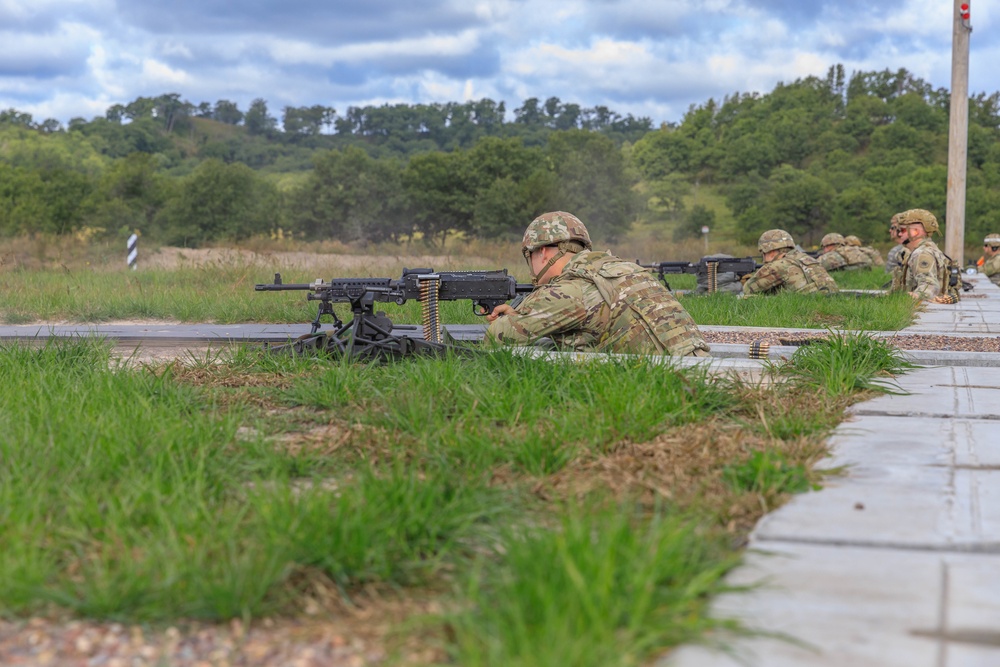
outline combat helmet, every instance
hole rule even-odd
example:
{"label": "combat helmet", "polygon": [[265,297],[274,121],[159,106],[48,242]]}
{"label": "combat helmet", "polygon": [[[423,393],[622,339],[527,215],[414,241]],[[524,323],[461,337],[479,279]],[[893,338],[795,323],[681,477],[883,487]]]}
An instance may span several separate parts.
{"label": "combat helmet", "polygon": [[905,226],[922,224],[927,234],[932,234],[939,231],[939,226],[936,217],[930,212],[924,209],[911,209],[899,214],[898,225]]}
{"label": "combat helmet", "polygon": [[758,243],[758,248],[761,253],[769,252],[773,250],[795,248],[795,243],[793,237],[786,231],[778,229],[773,229],[764,232],[760,237]]}
{"label": "combat helmet", "polygon": [[561,211],[555,211],[542,214],[534,219],[528,226],[524,234],[522,242],[522,252],[526,258],[534,251],[544,246],[561,246],[565,242],[572,242],[579,245],[576,251],[583,249],[591,250],[592,244],[587,229],[580,219],[574,215]]}
{"label": "combat helmet", "polygon": [[522,253],[529,265],[531,253],[543,247],[556,246],[559,250],[540,271],[532,276],[532,282],[537,285],[541,279],[557,260],[566,254],[590,250],[592,246],[588,231],[580,219],[568,212],[556,211],[543,214],[537,217],[528,225],[522,240]]}
{"label": "combat helmet", "polygon": [[860,239],[855,235],[849,235],[845,237],[844,236],[846,244],[852,246],[861,247],[862,243]]}
{"label": "combat helmet", "polygon": [[1000,234],[995,233],[991,233],[985,237],[984,241],[984,245],[996,246],[1000,246]]}
{"label": "combat helmet", "polygon": [[837,246],[845,244],[845,239],[840,233],[828,233],[821,239],[820,246],[825,247],[831,245]]}

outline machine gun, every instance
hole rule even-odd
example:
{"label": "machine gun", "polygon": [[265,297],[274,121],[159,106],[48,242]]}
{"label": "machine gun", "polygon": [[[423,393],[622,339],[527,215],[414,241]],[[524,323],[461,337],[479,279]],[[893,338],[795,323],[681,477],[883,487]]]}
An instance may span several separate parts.
{"label": "machine gun", "polygon": [[660,279],[668,290],[672,290],[666,277],[667,275],[690,274],[707,277],[708,292],[712,293],[718,291],[718,285],[717,278],[718,274],[730,272],[739,277],[753,272],[761,267],[753,257],[731,258],[704,257],[696,263],[680,261],[674,262],[670,261],[650,263],[643,263],[636,261],[639,266],[651,269],[658,273]]}
{"label": "machine gun", "polygon": [[[307,301],[319,301],[317,313],[309,333],[290,343],[293,352],[323,351],[361,358],[396,358],[418,353],[438,353],[455,348],[441,340],[439,301],[472,300],[474,315],[484,316],[490,313],[496,306],[531,292],[535,286],[528,284],[519,284],[505,269],[489,271],[435,272],[431,269],[404,269],[400,279],[380,278],[348,278],[325,281],[319,279],[312,283],[283,283],[280,274],[275,273],[274,284],[255,284],[255,291],[308,291]],[[402,304],[409,300],[418,300],[422,305],[423,338],[393,334],[393,325],[384,312],[374,312],[375,302]],[[349,303],[353,317],[347,324],[339,318],[332,307],[336,303]],[[333,330],[319,332],[323,315],[333,318]]]}

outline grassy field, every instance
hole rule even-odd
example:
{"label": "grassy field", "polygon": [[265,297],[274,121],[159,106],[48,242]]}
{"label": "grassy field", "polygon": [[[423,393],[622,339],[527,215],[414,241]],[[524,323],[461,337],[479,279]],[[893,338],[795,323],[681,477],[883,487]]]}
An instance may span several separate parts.
{"label": "grassy field", "polygon": [[[45,321],[100,322],[142,319],[193,322],[242,323],[247,322],[288,323],[312,321],[316,307],[305,300],[305,292],[273,293],[254,292],[253,284],[272,282],[274,264],[242,260],[173,269],[150,269],[137,272],[76,269],[14,270],[0,273],[0,321],[8,325]],[[722,294],[704,297],[685,294],[681,300],[698,324],[819,328],[839,327],[857,330],[897,330],[910,324],[915,307],[905,295],[892,295],[884,298],[783,295],[758,299],[739,299]],[[836,278],[844,288],[867,289],[880,286],[885,274],[878,271],[836,273]],[[470,302],[443,302],[442,323],[455,324],[481,323],[483,319],[474,316]],[[406,260],[399,260],[399,265],[350,271],[331,269],[332,277],[399,276]],[[420,322],[420,304],[411,302],[401,307],[391,304],[380,306],[394,322]],[[671,276],[671,286],[681,291],[695,287],[694,275]],[[312,282],[312,274],[300,270],[284,274],[285,282]],[[528,282],[520,264],[512,267],[519,280]],[[480,264],[462,265],[460,260],[456,263],[466,269],[499,268]],[[347,306],[337,306],[340,316],[349,319]]]}
{"label": "grassy field", "polygon": [[[501,350],[466,358],[416,359],[385,365],[267,355],[248,348],[162,366],[117,363],[103,342],[72,341],[35,348],[0,346],[0,544],[0,614],[17,617],[70,615],[164,626],[182,621],[336,616],[351,607],[378,619],[387,600],[406,620],[381,639],[405,664],[520,665],[638,665],[678,644],[734,625],[705,613],[726,572],[738,562],[748,530],[762,514],[823,482],[814,468],[847,404],[892,387],[891,376],[907,369],[894,349],[863,335],[845,334],[800,349],[789,363],[767,369],[775,381],[757,384],[647,360],[582,363],[535,361]],[[275,256],[126,272],[91,254],[92,265],[60,247],[66,258],[53,263],[50,248],[34,248],[39,266],[21,260],[0,265],[0,316],[6,323],[148,319],[205,322],[308,322],[315,314],[304,293],[255,293],[252,285],[273,279]],[[681,301],[699,323],[878,330],[901,329],[914,315],[910,299],[782,296],[764,299],[684,295]],[[396,276],[413,260],[403,256],[346,269],[347,255],[322,255],[323,277]],[[509,268],[525,282],[523,262],[508,260],[497,247],[472,246],[467,256],[445,256],[439,269]],[[479,323],[467,301],[441,304],[443,323]],[[419,303],[384,306],[397,322],[419,322]],[[882,274],[844,274],[842,286],[868,290]],[[311,282],[317,271],[282,267],[286,282]],[[652,259],[675,259],[679,249],[648,246]],[[674,276],[677,289],[693,288],[694,276]]]}
{"label": "grassy field", "polygon": [[633,665],[730,622],[706,615],[706,605],[738,558],[748,530],[761,514],[822,482],[813,468],[845,406],[872,391],[890,389],[890,375],[906,369],[892,347],[852,334],[802,348],[787,365],[771,368],[783,381],[762,386],[645,360],[555,364],[498,351],[468,359],[418,359],[380,366],[262,354],[248,348],[190,363],[128,368],[116,364],[100,342],[72,341],[35,348],[0,346],[0,508],[0,614],[22,616],[64,613],[133,622],[335,614],[346,604],[362,607],[388,598],[413,605],[411,621],[385,640],[405,659],[415,642],[435,660],[468,665]]}

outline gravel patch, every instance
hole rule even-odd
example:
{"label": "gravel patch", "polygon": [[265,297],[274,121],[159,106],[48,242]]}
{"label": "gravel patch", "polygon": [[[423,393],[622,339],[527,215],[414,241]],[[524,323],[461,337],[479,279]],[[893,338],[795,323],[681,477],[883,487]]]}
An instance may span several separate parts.
{"label": "gravel patch", "polygon": [[[886,340],[901,350],[937,350],[979,352],[1000,352],[1000,336],[986,336],[982,337],[966,336],[900,334],[886,337]],[[824,338],[826,334],[818,332],[814,334],[798,332],[774,331],[769,332],[755,331],[708,331],[702,330],[702,334],[708,343],[750,344],[756,341],[766,342],[773,346],[784,345],[799,345]]]}
{"label": "gravel patch", "polygon": [[7,666],[68,667],[139,667],[167,665],[174,667],[254,667],[258,666],[319,667],[360,667],[383,664],[386,658],[383,650],[369,646],[363,640],[346,635],[336,625],[262,621],[247,630],[239,620],[223,625],[201,624],[182,629],[173,626],[155,631],[135,625],[81,621],[59,622],[38,618],[14,622],[0,621],[0,664]]}

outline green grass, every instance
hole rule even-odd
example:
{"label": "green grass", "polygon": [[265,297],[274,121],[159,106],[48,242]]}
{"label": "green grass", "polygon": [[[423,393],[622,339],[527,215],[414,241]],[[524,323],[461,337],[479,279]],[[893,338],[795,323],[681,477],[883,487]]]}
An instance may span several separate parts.
{"label": "green grass", "polygon": [[[501,350],[468,358],[419,358],[386,365],[269,354],[246,348],[180,366],[125,368],[111,360],[107,345],[84,341],[53,342],[43,347],[0,346],[0,552],[0,614],[21,617],[69,612],[85,617],[175,623],[188,619],[226,619],[295,614],[315,583],[353,599],[373,587],[387,595],[435,595],[443,611],[421,624],[458,665],[637,665],[726,621],[710,617],[707,604],[738,557],[745,532],[762,511],[817,483],[811,468],[850,397],[862,390],[891,390],[878,379],[907,368],[879,342],[858,334],[806,347],[773,372],[788,380],[763,387],[646,359],[581,363],[540,361]],[[641,475],[613,474],[637,456],[649,457]]]}
{"label": "green grass", "polygon": [[[97,322],[134,319],[174,320],[188,322],[245,323],[308,323],[315,317],[316,305],[306,300],[306,292],[269,293],[253,291],[254,283],[272,281],[272,277],[261,265],[233,262],[193,268],[131,272],[37,270],[0,273],[0,321],[7,324],[22,324],[37,321],[64,321]],[[698,324],[817,328],[838,327],[863,330],[897,330],[910,324],[914,305],[898,294],[882,299],[841,296],[833,297],[782,295],[767,298],[739,300],[730,295],[682,295],[682,302]],[[441,322],[447,324],[485,324],[483,318],[474,315],[471,301],[441,302]],[[420,304],[413,300],[403,305],[377,304],[395,323],[420,323]],[[871,289],[870,283],[883,278],[876,272],[844,272],[837,281],[852,280],[855,288]],[[670,276],[673,289],[694,289],[695,275]],[[345,304],[335,308],[345,322],[352,316]]]}
{"label": "green grass", "polygon": [[473,609],[450,620],[454,641],[451,652],[456,663],[471,667],[501,665],[522,667],[550,665],[594,666],[635,665],[648,656],[721,625],[704,614],[708,597],[721,589],[721,576],[735,564],[733,552],[719,535],[706,535],[695,522],[659,509],[648,516],[627,505],[591,507],[572,504],[564,508],[555,529],[534,530],[525,535],[507,532],[503,540],[503,551],[473,572],[464,592]]}
{"label": "green grass", "polygon": [[894,294],[882,296],[870,296],[779,293],[773,296],[741,298],[726,294],[702,295],[683,295],[679,300],[699,325],[750,326],[776,328],[832,328],[868,331],[896,331],[910,325],[916,311],[913,301],[907,294]]}
{"label": "green grass", "polygon": [[891,274],[885,272],[884,267],[875,267],[877,268],[851,271],[834,271],[830,273],[841,289],[879,290],[888,288],[888,285],[891,281]]}
{"label": "green grass", "polygon": [[891,377],[912,369],[913,365],[904,359],[901,351],[882,340],[873,338],[860,333],[844,333],[830,336],[820,342],[801,347],[782,370],[783,375],[796,384],[818,388],[825,394],[832,397],[843,397],[862,390],[895,391]]}

